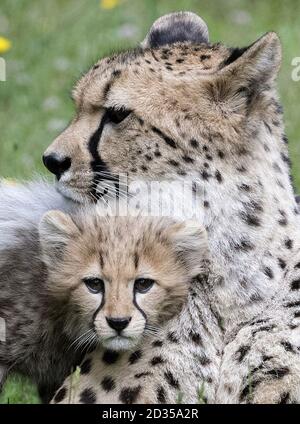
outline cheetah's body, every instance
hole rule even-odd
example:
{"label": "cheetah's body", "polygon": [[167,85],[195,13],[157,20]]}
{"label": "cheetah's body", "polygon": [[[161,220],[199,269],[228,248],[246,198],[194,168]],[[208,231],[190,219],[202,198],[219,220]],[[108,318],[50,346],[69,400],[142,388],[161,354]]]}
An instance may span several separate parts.
{"label": "cheetah's body", "polygon": [[[161,338],[162,346],[142,346],[143,354],[132,364],[123,358],[111,365],[104,362],[96,352],[92,357],[91,374],[81,376],[75,402],[95,401],[100,402],[176,402],[179,392],[183,392],[183,401],[195,403],[197,387],[203,387],[207,402],[300,402],[300,313],[299,254],[300,234],[298,211],[289,177],[289,162],[281,108],[277,99],[275,80],[281,57],[279,40],[274,33],[267,34],[247,49],[229,49],[221,45],[208,45],[202,28],[202,41],[188,38],[198,30],[200,39],[201,25],[194,16],[184,14],[167,16],[156,22],[144,44],[145,49],[105,59],[95,66],[78,84],[75,95],[79,107],[76,119],[48,150],[68,154],[72,159],[72,167],[60,178],[60,188],[67,194],[79,198],[90,195],[91,179],[94,189],[108,172],[112,175],[121,172],[127,173],[130,179],[139,178],[150,180],[174,178],[195,180],[202,193],[202,205],[212,258],[212,266],[205,288],[190,298],[189,307]],[[132,114],[118,125],[110,122],[111,109],[116,107],[128,109]],[[180,38],[175,27],[179,19],[183,29],[194,29]],[[108,391],[103,382],[104,377],[111,377],[115,382]],[[98,108],[110,111],[108,115],[90,108],[98,102]],[[89,389],[90,398],[82,398],[82,389]],[[150,364],[158,356],[162,359],[154,366]],[[77,177],[84,178],[85,184],[78,184]],[[64,402],[68,397],[61,396],[56,401]],[[170,338],[169,333],[174,331],[176,336]],[[175,40],[164,41],[174,35]],[[125,397],[121,393],[137,395]],[[87,132],[90,140],[86,147]]]}

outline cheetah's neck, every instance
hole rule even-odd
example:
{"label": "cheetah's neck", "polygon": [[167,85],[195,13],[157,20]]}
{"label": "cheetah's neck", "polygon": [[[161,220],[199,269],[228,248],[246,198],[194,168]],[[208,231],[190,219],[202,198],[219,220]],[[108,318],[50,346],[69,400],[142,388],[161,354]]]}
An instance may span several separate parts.
{"label": "cheetah's neck", "polygon": [[[262,309],[262,300],[272,297],[278,290],[282,290],[284,276],[289,259],[298,249],[299,219],[286,161],[278,147],[279,143],[263,124],[256,139],[251,141],[253,148],[242,155],[232,156],[227,164],[225,158],[214,161],[210,164],[210,172],[212,176],[205,181],[204,203],[204,221],[207,229],[212,258],[212,268],[214,273],[220,277],[214,284],[214,292],[221,315],[230,322],[246,320]],[[221,177],[217,179],[213,177],[218,170]],[[263,148],[265,154],[260,154]]]}

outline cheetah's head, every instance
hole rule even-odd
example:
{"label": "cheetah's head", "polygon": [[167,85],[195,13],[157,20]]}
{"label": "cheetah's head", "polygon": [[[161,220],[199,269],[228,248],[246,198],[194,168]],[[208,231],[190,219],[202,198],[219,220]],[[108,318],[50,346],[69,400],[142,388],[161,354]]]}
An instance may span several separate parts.
{"label": "cheetah's head", "polygon": [[140,47],[129,51],[103,58],[86,73],[75,86],[73,96],[76,110],[74,118],[66,130],[56,138],[44,154],[44,163],[49,170],[56,175],[60,192],[78,201],[97,197],[102,193],[104,181],[115,181],[120,174],[128,176],[129,181],[138,179],[155,180],[206,176],[207,144],[217,151],[227,151],[232,156],[232,146],[236,146],[253,138],[253,120],[261,121],[266,110],[273,107],[267,92],[275,79],[281,58],[280,41],[275,33],[268,33],[249,47],[242,49],[229,48],[221,44],[209,44],[207,26],[201,18],[187,11],[164,16],[155,22]]}
{"label": "cheetah's head", "polygon": [[40,224],[40,238],[44,261],[48,269],[48,285],[50,294],[59,304],[55,310],[66,311],[65,328],[74,341],[74,347],[99,344],[113,350],[127,350],[137,344],[143,336],[155,334],[166,321],[180,312],[187,298],[189,286],[193,278],[204,272],[204,262],[207,258],[206,232],[201,225],[193,221],[179,222],[166,218],[124,217],[105,217],[97,212],[97,208],[72,217],[61,212],[53,211],[47,213]]}

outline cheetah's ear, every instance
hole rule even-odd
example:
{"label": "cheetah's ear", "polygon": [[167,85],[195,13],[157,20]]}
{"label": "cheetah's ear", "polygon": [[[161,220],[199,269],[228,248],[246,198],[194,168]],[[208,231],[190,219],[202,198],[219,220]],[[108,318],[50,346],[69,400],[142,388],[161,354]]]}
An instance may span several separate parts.
{"label": "cheetah's ear", "polygon": [[282,55],[281,48],[281,44],[278,35],[274,32],[268,32],[248,47],[240,49],[233,49],[231,53],[224,63],[221,72],[230,73],[234,76],[247,79],[251,82],[253,82],[258,79],[265,82],[268,80],[276,77],[280,67]]}
{"label": "cheetah's ear", "polygon": [[223,63],[220,69],[216,73],[213,78],[208,81],[206,87],[210,99],[229,110],[240,112],[243,108],[247,113],[252,105],[259,100],[266,89],[273,83],[277,76],[281,62],[281,44],[277,34],[273,32],[269,32],[247,48],[239,49],[233,49],[228,57]]}
{"label": "cheetah's ear", "polygon": [[206,230],[198,221],[192,220],[189,220],[171,225],[168,229],[168,235],[175,250],[176,254],[186,267],[187,271],[192,278],[204,272],[209,256],[209,249]]}
{"label": "cheetah's ear", "polygon": [[58,210],[46,212],[39,225],[39,235],[43,258],[46,265],[51,266],[55,265],[58,260],[62,258],[63,252],[70,239],[80,234],[80,231],[70,216]]}
{"label": "cheetah's ear", "polygon": [[190,42],[196,44],[209,42],[208,28],[205,22],[197,15],[191,12],[178,12],[165,15],[156,20],[153,24],[149,32],[144,40],[141,44],[143,48],[155,48],[179,42]]}

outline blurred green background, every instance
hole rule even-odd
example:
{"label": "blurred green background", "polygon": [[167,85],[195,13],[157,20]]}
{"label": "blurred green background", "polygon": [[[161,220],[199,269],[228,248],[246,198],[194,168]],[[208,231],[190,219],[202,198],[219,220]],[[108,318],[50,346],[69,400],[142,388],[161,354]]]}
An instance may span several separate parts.
{"label": "blurred green background", "polygon": [[[0,82],[0,176],[8,178],[31,178],[37,173],[45,173],[41,160],[42,153],[56,135],[65,127],[72,116],[73,108],[69,94],[74,81],[98,58],[113,51],[134,46],[141,41],[154,20],[163,14],[178,10],[191,10],[201,15],[209,26],[211,41],[221,41],[230,46],[244,46],[251,43],[268,30],[275,30],[280,35],[283,46],[283,64],[279,80],[281,98],[285,111],[286,130],[290,141],[290,150],[293,163],[293,173],[296,186],[300,191],[300,169],[298,165],[300,157],[300,125],[298,101],[300,97],[300,83],[292,80],[292,59],[300,56],[300,32],[299,27],[300,1],[296,0],[134,0],[53,0],[49,1],[33,0],[0,0],[0,37],[12,43],[5,53],[0,49],[0,56],[5,58],[7,65],[7,82]],[[35,388],[27,381],[15,375],[8,382],[0,398],[0,403],[38,403]]]}

